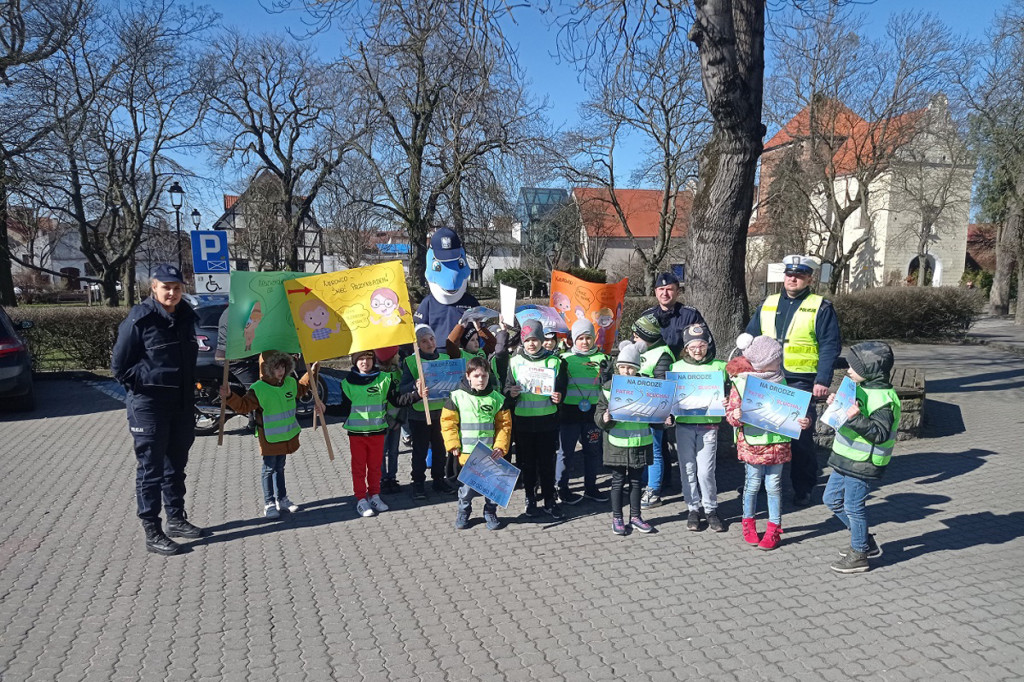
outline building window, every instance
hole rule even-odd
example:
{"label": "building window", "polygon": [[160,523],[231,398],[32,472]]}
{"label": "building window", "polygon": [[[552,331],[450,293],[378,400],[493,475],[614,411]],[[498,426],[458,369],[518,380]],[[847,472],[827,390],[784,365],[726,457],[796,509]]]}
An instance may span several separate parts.
{"label": "building window", "polygon": [[472,268],[470,275],[470,281],[475,284],[482,284],[483,270],[479,268]]}
{"label": "building window", "polygon": [[249,271],[249,259],[236,259],[236,271]]}

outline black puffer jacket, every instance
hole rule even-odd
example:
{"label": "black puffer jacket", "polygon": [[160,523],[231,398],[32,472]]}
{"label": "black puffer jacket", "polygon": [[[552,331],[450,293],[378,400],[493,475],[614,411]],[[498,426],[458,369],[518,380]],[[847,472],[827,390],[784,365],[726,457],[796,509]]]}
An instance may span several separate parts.
{"label": "black puffer jacket", "polygon": [[111,370],[116,380],[124,386],[130,395],[143,396],[162,409],[194,410],[195,368],[198,350],[195,334],[195,313],[185,301],[179,302],[172,315],[151,297],[133,307],[118,329],[118,334],[112,356]]}

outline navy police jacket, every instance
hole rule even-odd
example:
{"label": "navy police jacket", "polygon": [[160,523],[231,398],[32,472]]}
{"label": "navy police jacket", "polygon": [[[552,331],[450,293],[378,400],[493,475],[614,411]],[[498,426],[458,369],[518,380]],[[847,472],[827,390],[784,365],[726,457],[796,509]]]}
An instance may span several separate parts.
{"label": "navy police jacket", "polygon": [[429,291],[419,305],[414,315],[414,321],[418,324],[426,324],[430,326],[435,335],[436,341],[443,351],[445,341],[453,329],[459,322],[466,309],[480,305],[475,297],[467,292],[454,304],[450,305],[439,302]]}
{"label": "navy police jacket", "polygon": [[195,313],[187,303],[180,301],[172,315],[151,297],[133,307],[124,321],[120,324],[112,358],[111,369],[115,379],[125,387],[130,395],[143,396],[159,408],[193,410],[194,404],[195,369],[198,351],[195,335]]}

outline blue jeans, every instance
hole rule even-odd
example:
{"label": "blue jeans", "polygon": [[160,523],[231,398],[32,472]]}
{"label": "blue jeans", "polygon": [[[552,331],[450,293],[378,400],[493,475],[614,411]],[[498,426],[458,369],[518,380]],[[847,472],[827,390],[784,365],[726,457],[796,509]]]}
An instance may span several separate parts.
{"label": "blue jeans", "polygon": [[261,478],[265,504],[268,505],[287,496],[284,471],[286,462],[286,455],[262,456],[263,461]]}
{"label": "blue jeans", "polygon": [[866,515],[866,502],[873,483],[834,471],[830,475],[823,496],[823,502],[851,532],[851,548],[858,552],[866,552],[868,548],[868,525]]}
{"label": "blue jeans", "polygon": [[768,511],[768,521],[781,526],[781,476],[784,464],[768,465],[756,465],[744,462],[746,474],[743,497],[743,518],[755,518],[757,506],[757,496],[763,480],[767,495]]}
{"label": "blue jeans", "polygon": [[[472,500],[476,497],[482,496],[468,485],[463,484],[459,486],[458,497],[458,511],[469,517],[472,512]],[[497,504],[492,500],[485,498],[483,509],[485,514],[490,513],[497,514]]]}
{"label": "blue jeans", "polygon": [[381,482],[388,480],[397,480],[397,471],[399,452],[399,448],[401,433],[401,428],[396,425],[387,431],[384,447],[384,454],[382,462],[382,473]]}
{"label": "blue jeans", "polygon": [[557,453],[555,476],[558,490],[566,490],[569,486],[569,467],[567,462],[575,453],[576,444],[581,442],[584,470],[584,486],[587,491],[597,487],[597,475],[602,462],[603,454],[601,431],[592,420],[581,422],[563,422],[560,427],[560,446]]}
{"label": "blue jeans", "polygon": [[663,450],[664,430],[658,429],[652,429],[653,441],[653,463],[644,469],[643,478],[644,485],[652,489],[655,494],[660,494],[662,485],[664,462]]}

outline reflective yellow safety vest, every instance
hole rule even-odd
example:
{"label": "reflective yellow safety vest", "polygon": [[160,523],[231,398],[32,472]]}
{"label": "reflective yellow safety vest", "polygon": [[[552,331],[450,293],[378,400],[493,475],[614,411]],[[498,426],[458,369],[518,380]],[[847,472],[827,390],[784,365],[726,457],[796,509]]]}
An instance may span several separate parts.
{"label": "reflective yellow safety vest", "polygon": [[887,465],[891,457],[899,426],[901,414],[901,403],[894,389],[871,389],[857,386],[857,398],[863,406],[862,413],[867,415],[887,405],[891,407],[894,417],[892,429],[887,440],[879,444],[871,443],[852,430],[844,426],[837,430],[833,444],[833,452],[852,461],[862,462],[870,460],[874,466],[882,467]]}
{"label": "reflective yellow safety vest", "polygon": [[[684,360],[679,360],[671,366],[670,371],[675,372],[720,371],[722,375],[722,383],[724,387],[728,388],[728,375],[725,369],[727,363],[721,360],[716,359],[700,365],[690,364]],[[705,424],[721,422],[722,416],[689,416],[681,415],[674,418],[676,423],[693,424]]]}
{"label": "reflective yellow safety vest", "polygon": [[675,362],[676,359],[670,348],[666,345],[662,345],[652,349],[649,349],[641,354],[641,363],[639,371],[639,375],[647,377],[654,378],[654,370],[663,355],[669,356],[670,362]]}
{"label": "reflective yellow safety vest", "polygon": [[457,389],[450,394],[450,398],[458,410],[459,416],[459,429],[461,444],[460,464],[464,464],[478,443],[482,443],[490,449],[494,449],[495,429],[495,419],[504,404],[504,396],[496,390],[482,396],[474,395],[462,389]]}
{"label": "reflective yellow safety vest", "polygon": [[[610,428],[607,432],[609,444],[621,448],[641,447],[653,444],[653,435],[651,424],[635,422],[622,422],[612,420]],[[606,403],[610,404],[610,390],[602,389]]]}
{"label": "reflective yellow safety vest", "polygon": [[[405,362],[410,371],[414,383],[419,377],[415,355],[410,355],[405,358]],[[428,400],[430,412],[440,410],[444,405],[446,398],[432,398]],[[424,412],[423,399],[417,399],[412,405],[413,410],[422,413]],[[439,353],[437,360],[448,360],[449,356],[445,353]]]}
{"label": "reflective yellow safety vest", "polygon": [[[745,442],[750,445],[758,446],[769,445],[788,442],[792,440],[790,437],[764,430],[760,428],[747,424],[743,424],[741,428],[744,436]],[[744,392],[746,376],[738,376],[732,380],[742,400]],[[735,430],[734,432],[734,443],[738,440]],[[785,384],[785,380],[779,383]]]}
{"label": "reflective yellow safety vest", "polygon": [[286,376],[281,386],[275,386],[261,380],[254,383],[251,387],[258,399],[262,410],[263,424],[263,432],[265,440],[272,443],[287,442],[299,434],[301,429],[296,419],[297,380],[292,376]]}
{"label": "reflective yellow safety vest", "polygon": [[596,351],[588,355],[577,354],[570,351],[561,356],[566,365],[568,377],[568,386],[563,402],[567,405],[578,407],[582,401],[586,400],[590,406],[596,406],[600,397],[600,369],[602,362],[607,362],[609,358],[604,352]]}
{"label": "reflective yellow safety vest", "polygon": [[[551,400],[552,396],[528,393],[524,391],[517,398],[514,410],[515,416],[528,417],[544,416],[556,413],[558,408]],[[542,360],[530,360],[519,353],[510,358],[509,369],[514,381],[519,382],[519,376],[527,366],[542,366],[552,370],[557,378],[558,369],[561,359],[554,355],[549,355]]]}
{"label": "reflective yellow safety vest", "polygon": [[783,347],[783,365],[786,370],[795,373],[816,373],[818,365],[818,344],[815,332],[816,316],[824,300],[822,296],[815,294],[810,294],[802,300],[799,307],[794,313],[783,338],[776,329],[776,317],[781,294],[773,294],[766,299],[761,308],[760,319],[761,333],[779,340]]}
{"label": "reflective yellow safety vest", "polygon": [[371,383],[363,385],[353,384],[346,380],[341,381],[341,388],[345,395],[351,402],[351,410],[348,418],[344,424],[346,430],[353,433],[363,433],[383,430],[387,428],[386,414],[387,398],[393,379],[389,372],[380,372]]}

